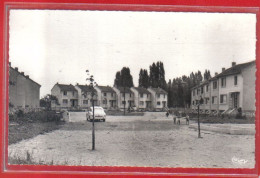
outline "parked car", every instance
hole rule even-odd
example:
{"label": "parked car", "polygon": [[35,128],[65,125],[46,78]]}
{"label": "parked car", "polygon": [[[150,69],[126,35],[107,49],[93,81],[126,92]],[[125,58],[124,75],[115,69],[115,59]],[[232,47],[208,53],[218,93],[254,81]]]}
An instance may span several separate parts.
{"label": "parked car", "polygon": [[[101,107],[95,106],[94,109],[94,121],[101,121],[105,122],[106,118],[106,114],[103,108]],[[86,115],[87,121],[91,121],[92,123],[93,119],[93,107],[90,107],[87,112]]]}

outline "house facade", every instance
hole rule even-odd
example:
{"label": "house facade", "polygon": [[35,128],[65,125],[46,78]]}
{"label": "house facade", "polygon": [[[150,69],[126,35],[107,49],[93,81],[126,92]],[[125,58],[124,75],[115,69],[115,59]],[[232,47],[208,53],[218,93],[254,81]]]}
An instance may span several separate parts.
{"label": "house facade", "polygon": [[151,93],[146,89],[141,87],[131,87],[131,90],[134,94],[134,104],[137,109],[146,110],[152,109]]}
{"label": "house facade", "polygon": [[134,94],[129,87],[113,87],[114,91],[116,92],[117,98],[117,106],[120,110],[121,109],[132,107],[135,105],[134,100]]}
{"label": "house facade", "polygon": [[51,95],[52,95],[56,96],[58,100],[58,104],[54,104],[56,105],[51,107],[64,108],[74,108],[78,107],[78,92],[73,85],[70,84],[70,85],[56,83],[51,90]]}
{"label": "house facade", "polygon": [[[250,62],[241,64],[237,64],[233,62],[231,67],[227,69],[223,68],[221,73],[216,75],[212,78],[210,80],[206,81],[195,87],[192,90],[191,97],[192,95],[191,104],[192,109],[197,109],[198,101],[202,98],[204,102],[200,105],[200,109],[205,112],[216,112],[225,114],[230,114],[237,111],[238,108],[241,108],[244,113],[255,113],[255,82],[256,78],[255,76],[256,68],[255,61]],[[208,87],[209,92],[205,92],[205,87]]]}
{"label": "house facade", "polygon": [[91,87],[87,85],[81,85],[77,84],[75,87],[76,91],[77,89],[78,97],[78,106],[81,108],[87,108],[93,106],[92,99],[94,100],[94,106],[98,106],[99,104],[98,100],[96,99],[98,98],[97,95],[97,91]]}
{"label": "house facade", "polygon": [[41,85],[34,81],[28,76],[30,75],[25,75],[24,72],[20,72],[17,67],[13,68],[9,62],[9,106],[15,108],[39,108],[40,100],[40,89]]}
{"label": "house facade", "polygon": [[157,110],[161,110],[167,107],[168,95],[168,93],[164,90],[160,88],[150,88],[152,87],[148,88],[148,90],[151,94],[151,104],[152,108]]}
{"label": "house facade", "polygon": [[105,86],[95,86],[95,90],[97,91],[97,99],[99,102],[99,106],[100,106],[106,109],[117,108],[117,97],[116,92],[111,88],[113,87]]}

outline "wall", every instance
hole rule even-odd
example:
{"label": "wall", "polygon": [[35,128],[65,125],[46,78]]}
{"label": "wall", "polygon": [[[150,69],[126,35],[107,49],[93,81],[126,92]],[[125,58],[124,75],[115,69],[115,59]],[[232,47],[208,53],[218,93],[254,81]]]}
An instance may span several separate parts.
{"label": "wall", "polygon": [[[210,109],[213,110],[217,110],[218,112],[219,108],[219,104],[218,106],[219,100],[219,83],[217,79],[217,82],[217,88],[215,89],[213,89],[213,85],[214,81],[216,81],[216,80],[215,80],[211,81],[210,82],[210,90],[211,94],[210,103]],[[215,103],[217,104],[212,104],[212,98],[213,96],[217,97],[217,101]]]}
{"label": "wall", "polygon": [[9,82],[12,84],[9,84],[9,102],[13,104],[15,108],[16,107],[20,107],[24,108],[26,107],[35,108],[39,107],[40,99],[40,85],[39,85],[23,75],[14,69],[10,67],[9,70]]}
{"label": "wall", "polygon": [[255,90],[256,92],[255,88],[256,76],[255,77],[256,70],[256,66],[257,65],[253,64],[243,70],[242,73],[243,79],[244,77],[243,88],[243,98],[242,111],[255,111]]}

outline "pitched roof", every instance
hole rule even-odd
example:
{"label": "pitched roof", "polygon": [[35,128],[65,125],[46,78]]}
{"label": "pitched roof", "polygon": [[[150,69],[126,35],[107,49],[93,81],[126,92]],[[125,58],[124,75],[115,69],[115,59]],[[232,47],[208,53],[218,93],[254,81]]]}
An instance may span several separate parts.
{"label": "pitched roof", "polygon": [[149,94],[151,93],[145,88],[141,87],[140,87],[132,87],[140,93]]}
{"label": "pitched roof", "polygon": [[237,74],[241,73],[242,70],[247,67],[251,65],[251,64],[255,64],[255,60],[250,62],[239,64],[238,64],[232,67],[225,70],[221,73],[212,78],[211,80],[213,80],[220,77],[231,75]]}
{"label": "pitched roof", "polygon": [[111,87],[107,86],[97,86],[102,92],[106,92],[115,93],[115,92]]}
{"label": "pitched roof", "polygon": [[161,88],[157,87],[159,88],[150,88],[156,92],[156,94],[168,94],[166,91]]}
{"label": "pitched roof", "polygon": [[129,87],[116,87],[120,92],[121,93],[132,93],[132,92]]}
{"label": "pitched roof", "polygon": [[[94,89],[90,86],[86,85],[75,85],[77,86],[84,92],[92,92],[93,90]],[[95,88],[94,91],[96,92]]]}
{"label": "pitched roof", "polygon": [[24,73],[19,71],[18,72],[18,68],[14,68],[11,66],[9,66],[9,69],[13,69],[11,70],[15,71],[27,79],[41,87],[41,85],[33,80],[27,75],[24,75]]}
{"label": "pitched roof", "polygon": [[70,84],[71,85],[61,84],[57,83],[56,85],[63,91],[77,91],[74,86]]}

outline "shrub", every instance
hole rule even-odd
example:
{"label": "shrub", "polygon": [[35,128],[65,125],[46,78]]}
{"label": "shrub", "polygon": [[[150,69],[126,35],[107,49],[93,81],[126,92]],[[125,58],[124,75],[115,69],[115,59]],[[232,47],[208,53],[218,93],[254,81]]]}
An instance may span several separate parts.
{"label": "shrub", "polygon": [[18,121],[16,122],[23,121],[27,121],[31,122],[35,121],[46,122],[56,121],[56,122],[60,121],[61,117],[62,117],[60,113],[56,113],[55,111],[45,111],[31,112],[25,113],[21,110],[20,110],[14,114],[9,114],[9,121]]}

